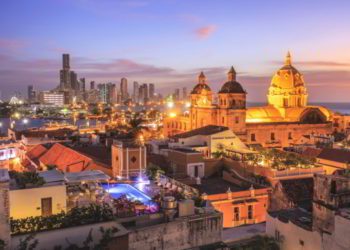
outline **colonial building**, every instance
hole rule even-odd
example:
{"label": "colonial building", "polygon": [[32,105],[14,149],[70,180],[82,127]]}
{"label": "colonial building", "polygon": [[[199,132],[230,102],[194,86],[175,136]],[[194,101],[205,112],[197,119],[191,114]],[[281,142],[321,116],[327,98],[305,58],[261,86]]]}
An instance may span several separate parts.
{"label": "colonial building", "polygon": [[198,83],[193,89],[191,93],[191,107],[187,115],[174,116],[164,119],[164,132],[165,136],[171,136],[179,133],[209,125],[227,126],[238,136],[244,141],[249,144],[260,144],[265,147],[286,147],[297,143],[302,136],[310,134],[328,135],[332,133],[332,112],[326,108],[319,106],[308,106],[307,101],[308,95],[303,76],[292,64],[290,53],[288,53],[283,67],[279,69],[273,77],[268,92],[267,99],[268,105],[260,107],[246,107],[246,92],[241,85],[236,79],[236,72],[232,66],[227,76],[227,82],[224,83],[217,96],[217,103],[214,103],[214,95],[203,72],[201,72],[198,78]]}

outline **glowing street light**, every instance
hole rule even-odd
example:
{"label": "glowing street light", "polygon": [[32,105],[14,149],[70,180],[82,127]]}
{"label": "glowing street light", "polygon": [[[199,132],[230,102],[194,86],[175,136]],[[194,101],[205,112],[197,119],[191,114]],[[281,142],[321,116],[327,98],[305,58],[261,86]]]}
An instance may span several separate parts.
{"label": "glowing street light", "polygon": [[29,123],[29,120],[26,118],[23,119],[23,124],[25,124],[25,125]]}

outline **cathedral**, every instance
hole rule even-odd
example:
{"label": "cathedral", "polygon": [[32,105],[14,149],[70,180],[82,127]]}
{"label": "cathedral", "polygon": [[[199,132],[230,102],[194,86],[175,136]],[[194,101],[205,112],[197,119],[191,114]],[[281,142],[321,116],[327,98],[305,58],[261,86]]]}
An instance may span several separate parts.
{"label": "cathedral", "polygon": [[232,66],[227,75],[227,79],[215,97],[203,72],[201,72],[198,78],[198,82],[193,89],[190,96],[191,102],[189,113],[173,117],[164,118],[164,135],[168,137],[180,133],[208,125],[216,125],[229,127],[235,134],[248,144],[259,144],[265,147],[273,147],[278,148],[291,146],[301,143],[303,138],[312,135],[328,135],[332,133],[332,124],[333,114],[329,109],[319,106],[309,106],[307,103],[308,95],[303,76],[292,64],[291,56],[289,52],[286,57],[284,65],[276,72],[272,78],[267,97],[267,105],[259,107],[246,107],[246,100],[247,93],[242,86],[237,80],[236,73]]}

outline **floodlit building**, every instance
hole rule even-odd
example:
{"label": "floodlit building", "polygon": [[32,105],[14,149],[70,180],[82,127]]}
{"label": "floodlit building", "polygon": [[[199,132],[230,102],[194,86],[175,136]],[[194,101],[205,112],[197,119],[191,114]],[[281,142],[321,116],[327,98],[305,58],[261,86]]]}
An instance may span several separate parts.
{"label": "floodlit building", "polygon": [[39,99],[41,103],[46,104],[51,104],[57,106],[63,106],[65,103],[65,94],[62,92],[57,92],[43,91],[39,93]]}
{"label": "floodlit building", "polygon": [[169,143],[169,148],[188,148],[202,152],[204,156],[208,158],[212,158],[213,154],[219,152],[223,152],[227,153],[234,152],[246,153],[251,152],[246,145],[242,142],[240,138],[233,133],[228,127],[213,125],[208,125],[203,127],[199,128],[186,132],[178,134],[172,137]]}
{"label": "floodlit building", "polygon": [[59,213],[66,210],[67,195],[66,194],[66,186],[64,182],[64,178],[63,174],[58,171],[47,171],[38,174],[44,179],[45,183],[41,186],[29,186],[24,188],[20,188],[16,183],[15,180],[10,180],[9,202],[10,208],[10,217],[17,219],[35,216],[47,216]]}
{"label": "floodlit building", "polygon": [[319,106],[309,106],[307,103],[308,95],[303,76],[292,64],[290,53],[288,53],[283,67],[279,69],[273,77],[271,83],[268,93],[268,106],[246,108],[246,92],[241,85],[236,79],[236,72],[233,67],[228,71],[227,82],[225,82],[218,93],[218,102],[214,103],[214,95],[203,72],[198,76],[198,83],[193,89],[190,96],[191,102],[191,106],[189,114],[185,116],[181,115],[174,116],[170,116],[164,120],[164,136],[170,136],[209,125],[226,126],[244,141],[250,144],[260,144],[265,147],[274,147],[278,148],[290,146],[297,141],[304,135],[313,134],[326,135],[332,133],[332,125],[333,113],[326,108]]}
{"label": "floodlit building", "polygon": [[147,156],[146,147],[142,145],[137,145],[134,141],[126,140],[115,140],[112,146],[112,169],[114,177],[129,178],[133,176],[138,176],[145,172],[147,163]]}

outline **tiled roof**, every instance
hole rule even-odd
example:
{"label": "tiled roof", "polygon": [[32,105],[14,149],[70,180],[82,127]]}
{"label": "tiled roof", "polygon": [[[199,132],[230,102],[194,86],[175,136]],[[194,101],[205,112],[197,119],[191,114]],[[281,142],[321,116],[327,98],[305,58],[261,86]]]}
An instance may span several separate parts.
{"label": "tiled roof", "polygon": [[48,149],[42,145],[40,144],[33,147],[33,148],[26,153],[26,156],[32,160],[33,161],[34,161],[44,154],[45,153],[46,153]]}
{"label": "tiled roof", "polygon": [[225,131],[229,129],[228,127],[212,125],[207,125],[209,126],[206,126],[196,129],[183,133],[175,135],[174,138],[186,138],[198,135],[210,135],[215,134],[220,132]]}
{"label": "tiled roof", "polygon": [[308,157],[312,158],[316,157],[321,153],[322,149],[307,147],[302,153],[302,155]]}
{"label": "tiled roof", "polygon": [[324,148],[321,152],[316,158],[328,160],[336,162],[346,163],[350,163],[350,151],[346,150],[340,149]]}

